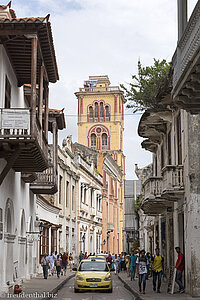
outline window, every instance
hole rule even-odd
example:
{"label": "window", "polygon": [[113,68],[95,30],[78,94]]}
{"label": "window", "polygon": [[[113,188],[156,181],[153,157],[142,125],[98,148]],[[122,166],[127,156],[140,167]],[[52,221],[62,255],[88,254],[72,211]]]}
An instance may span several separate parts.
{"label": "window", "polygon": [[91,200],[90,206],[93,207],[93,189],[91,187],[90,194],[90,199],[91,197],[90,201]]}
{"label": "window", "polygon": [[164,146],[162,143],[161,150],[161,170],[164,166]]}
{"label": "window", "polygon": [[81,193],[80,199],[82,203],[83,201],[83,186],[81,184],[81,192],[80,195]]}
{"label": "window", "polygon": [[103,133],[102,136],[102,149],[107,149],[107,134]]}
{"label": "window", "polygon": [[51,229],[51,252],[55,252],[57,249],[57,230],[55,229]]}
{"label": "window", "polygon": [[72,209],[74,212],[75,208],[75,188],[72,184]]}
{"label": "window", "polygon": [[100,122],[103,122],[104,120],[104,109],[102,101],[100,104]]}
{"label": "window", "polygon": [[7,109],[11,107],[11,86],[9,81],[6,75],[5,90],[5,108],[7,108]]}
{"label": "window", "polygon": [[61,202],[62,200],[62,177],[60,174],[59,181],[59,204],[63,203]]}
{"label": "window", "polygon": [[66,181],[66,207],[70,206],[69,205],[69,198],[68,200],[69,196],[69,183],[70,182]]}
{"label": "window", "polygon": [[93,109],[90,105],[89,110],[89,122],[93,122]]}
{"label": "window", "polygon": [[107,105],[105,108],[105,121],[109,121],[109,116],[110,116],[109,112],[109,108]]}
{"label": "window", "polygon": [[97,135],[93,134],[91,136],[91,148],[97,149],[96,148],[96,136]]}
{"label": "window", "polygon": [[98,122],[98,103],[95,103],[95,122]]}
{"label": "window", "polygon": [[181,119],[180,112],[177,118],[177,144],[178,164],[181,165],[182,163],[182,148],[181,133]]}
{"label": "window", "polygon": [[84,202],[86,205],[87,199],[86,200],[87,197],[87,191],[85,187],[84,189]]}
{"label": "window", "polygon": [[41,255],[44,255],[46,252],[48,255],[49,251],[49,228],[43,228],[42,234],[40,239],[41,247]]}

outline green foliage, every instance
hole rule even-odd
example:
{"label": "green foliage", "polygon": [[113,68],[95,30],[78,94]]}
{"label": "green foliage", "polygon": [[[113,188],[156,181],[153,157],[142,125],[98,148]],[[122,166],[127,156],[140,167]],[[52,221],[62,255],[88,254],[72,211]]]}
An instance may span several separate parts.
{"label": "green foliage", "polygon": [[136,213],[137,213],[140,205],[141,201],[140,197],[138,196],[136,199],[134,207]]}
{"label": "green foliage", "polygon": [[132,82],[128,84],[128,88],[121,84],[121,88],[125,91],[125,97],[128,101],[127,108],[134,108],[133,112],[142,111],[148,108],[159,108],[156,98],[158,92],[164,85],[168,76],[170,68],[170,63],[167,63],[165,59],[161,61],[154,59],[154,64],[151,66],[143,67],[139,59],[138,64],[138,75],[132,75]]}

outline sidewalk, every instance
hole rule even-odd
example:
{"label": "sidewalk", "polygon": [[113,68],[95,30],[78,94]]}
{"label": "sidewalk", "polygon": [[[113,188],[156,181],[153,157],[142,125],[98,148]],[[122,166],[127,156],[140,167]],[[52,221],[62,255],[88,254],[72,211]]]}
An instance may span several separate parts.
{"label": "sidewalk", "polygon": [[[64,275],[59,278],[54,274],[54,276],[50,276],[47,280],[44,279],[42,275],[40,275],[37,277],[27,281],[22,284],[22,294],[25,293],[23,294],[28,296],[27,297],[23,297],[23,295],[21,295],[21,299],[40,299],[41,300],[55,298],[56,300],[56,294],[61,287],[69,280],[73,277],[75,276],[75,272],[70,272],[69,269],[64,277]],[[7,299],[20,299],[20,297],[15,297],[18,295],[14,295],[14,297],[9,297],[7,296],[6,300]]]}
{"label": "sidewalk", "polygon": [[136,277],[135,281],[131,281],[130,279],[125,272],[122,272],[118,274],[119,279],[124,283],[126,288],[130,290],[136,297],[137,300],[167,300],[171,299],[188,300],[200,299],[200,298],[193,298],[187,294],[186,293],[180,294],[175,292],[178,291],[175,286],[175,291],[174,295],[167,293],[167,288],[168,284],[162,281],[161,289],[161,293],[157,293],[153,291],[152,286],[153,286],[152,282],[152,278],[146,281],[146,293],[144,296],[143,294],[139,292],[138,284],[138,280]]}

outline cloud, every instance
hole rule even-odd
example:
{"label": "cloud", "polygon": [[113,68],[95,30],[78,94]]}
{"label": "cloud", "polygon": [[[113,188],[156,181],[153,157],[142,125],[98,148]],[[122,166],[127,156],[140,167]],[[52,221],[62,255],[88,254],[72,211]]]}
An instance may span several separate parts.
{"label": "cloud", "polygon": [[[50,97],[50,105],[59,108],[65,107],[65,111],[67,123],[67,129],[60,133],[60,139],[69,134],[73,134],[73,140],[77,141],[77,119],[75,115],[77,114],[77,102],[74,92],[83,85],[83,81],[90,75],[108,74],[112,85],[118,85],[121,83],[130,82],[132,74],[137,73],[137,62],[139,57],[143,65],[151,65],[153,62],[153,58],[160,59],[164,58],[170,61],[176,48],[177,38],[177,16],[176,1],[168,0],[153,0],[149,1],[145,0],[72,0],[39,0],[31,1],[13,0],[12,7],[16,10],[17,16],[44,16],[50,13],[51,15],[50,20],[52,24],[53,35],[60,77],[60,81],[56,84],[51,84]],[[127,179],[135,178],[134,171],[134,164],[137,163],[141,167],[147,164],[151,161],[151,153],[142,149],[140,144],[142,140],[137,134],[137,129],[139,116],[127,116],[125,124],[124,143],[124,147],[126,158],[126,169]],[[189,15],[197,1],[189,0]]]}

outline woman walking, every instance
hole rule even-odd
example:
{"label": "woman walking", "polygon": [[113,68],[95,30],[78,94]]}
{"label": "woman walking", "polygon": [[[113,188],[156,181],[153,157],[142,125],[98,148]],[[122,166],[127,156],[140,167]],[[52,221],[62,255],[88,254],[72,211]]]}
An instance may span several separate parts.
{"label": "woman walking", "polygon": [[149,263],[149,262],[146,256],[145,255],[145,250],[141,250],[140,255],[137,259],[136,264],[137,262],[137,266],[139,273],[139,290],[141,293],[141,289],[142,283],[143,281],[143,294],[145,294],[146,282],[147,271],[147,267]]}
{"label": "woman walking", "polygon": [[136,265],[137,257],[134,252],[133,250],[132,253],[132,254],[129,259],[130,264],[131,276],[131,281],[134,280],[135,280]]}
{"label": "woman walking", "polygon": [[55,262],[56,264],[57,277],[60,278],[61,269],[61,265],[62,259],[61,260],[60,255],[57,255],[57,258]]}
{"label": "woman walking", "polygon": [[114,261],[114,265],[115,275],[117,274],[119,266],[119,261],[116,253],[115,256],[115,257],[113,261]]}

